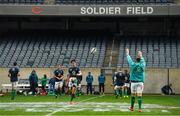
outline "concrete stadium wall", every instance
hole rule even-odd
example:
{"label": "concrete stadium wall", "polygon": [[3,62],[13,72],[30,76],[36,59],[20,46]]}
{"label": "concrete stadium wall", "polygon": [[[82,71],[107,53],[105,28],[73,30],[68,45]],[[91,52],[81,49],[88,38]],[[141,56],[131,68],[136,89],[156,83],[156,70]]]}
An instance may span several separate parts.
{"label": "concrete stadium wall", "polygon": [[166,69],[147,69],[146,72],[146,77],[145,82],[144,93],[157,93],[155,94],[161,93],[161,88],[165,85],[169,83],[170,84],[171,82],[172,86],[172,89],[174,93],[179,94],[180,94],[180,69],[168,69],[170,70]]}
{"label": "concrete stadium wall", "polygon": [[144,91],[144,93],[154,93],[156,94],[161,93],[161,88],[168,83],[168,73],[167,71],[169,70],[165,69],[147,69],[145,75]]}
{"label": "concrete stadium wall", "polygon": [[[180,84],[179,86],[180,80],[179,76],[180,74],[180,69],[169,69],[169,80],[168,77],[168,69],[150,69],[148,68],[147,70],[146,68],[144,93],[155,94],[159,94],[161,93],[161,89],[164,85],[168,84],[168,81],[173,84],[172,88],[173,90],[176,94],[180,94]],[[44,75],[42,74],[47,74],[48,77],[52,77],[53,73],[53,72],[55,68],[22,68],[21,67],[20,78],[28,78],[29,75],[33,69],[35,69],[37,72],[39,78],[40,78]],[[101,71],[101,69],[99,68],[81,68],[81,69],[83,76],[82,85],[86,85],[86,77],[89,71],[92,72],[92,73],[94,77],[94,81],[93,85],[98,85],[98,80],[97,78]],[[0,68],[0,85],[0,89],[2,89],[2,86],[1,85],[4,84],[10,83],[7,74],[8,76],[8,70],[10,69],[4,68]],[[112,82],[112,74],[106,74],[105,92],[108,93],[113,93],[113,87],[111,86]],[[65,76],[66,78],[67,72],[67,68],[64,68]],[[112,72],[116,71],[114,70],[114,68]],[[97,88],[96,89],[97,91]]]}
{"label": "concrete stadium wall", "polygon": [[169,83],[173,84],[172,85],[172,89],[176,94],[180,94],[180,69],[173,69],[169,70],[169,75],[170,79],[169,77]]}
{"label": "concrete stadium wall", "polygon": [[[23,79],[28,79],[29,76],[32,70],[35,69],[37,73],[39,79],[42,78],[42,77],[45,73],[48,77],[49,78],[53,76],[53,70],[54,72],[55,68],[21,68],[20,71],[20,77],[18,78]],[[83,75],[82,85],[85,85],[86,83],[86,77],[88,73],[88,72],[92,72],[92,73],[94,77],[94,83],[92,84],[97,85],[98,85],[98,83],[97,78],[100,73],[100,70],[102,69],[98,68],[81,68],[81,71]],[[7,76],[8,74],[8,70],[10,69],[4,68],[0,68],[0,89],[2,89],[2,84],[6,84],[10,83],[9,77]],[[62,69],[64,70],[64,75],[66,79],[67,75],[68,69],[66,68]]]}

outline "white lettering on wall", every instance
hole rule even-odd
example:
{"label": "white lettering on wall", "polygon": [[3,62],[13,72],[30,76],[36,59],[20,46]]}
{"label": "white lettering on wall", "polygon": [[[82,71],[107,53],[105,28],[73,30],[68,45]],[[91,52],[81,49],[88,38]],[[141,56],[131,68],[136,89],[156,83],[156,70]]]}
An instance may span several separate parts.
{"label": "white lettering on wall", "polygon": [[111,7],[113,6],[105,7],[92,7],[88,6],[90,7],[81,7],[80,12],[83,15],[149,15],[153,13],[154,11],[153,7],[145,7],[135,6],[131,6],[123,7],[123,9],[120,8],[122,7]]}

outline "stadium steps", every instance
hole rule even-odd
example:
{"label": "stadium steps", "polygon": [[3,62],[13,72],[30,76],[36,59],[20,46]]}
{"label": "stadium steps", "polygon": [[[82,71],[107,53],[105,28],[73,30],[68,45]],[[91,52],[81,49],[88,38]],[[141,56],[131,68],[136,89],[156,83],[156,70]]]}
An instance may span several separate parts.
{"label": "stadium steps", "polygon": [[112,67],[116,67],[118,62],[119,46],[119,44],[118,40],[114,40],[114,44],[112,54],[112,62],[111,63]]}
{"label": "stadium steps", "polygon": [[[14,40],[10,38],[8,43],[13,45],[9,45],[5,50],[6,54],[3,54],[2,61],[0,62],[0,66],[7,67],[8,67],[13,64],[14,61],[17,61],[21,68],[22,67],[47,67],[56,66],[57,64],[61,65],[65,67],[68,67],[70,59],[74,59],[75,58],[78,62],[78,66],[83,67],[102,67],[104,60],[106,47],[106,37],[101,36],[88,36],[90,37],[76,35],[72,37],[66,36],[53,36],[56,38],[52,39],[48,39],[53,37],[50,37],[52,36],[46,37],[42,35],[37,35],[33,36],[29,36],[27,37],[23,36],[24,40],[26,37],[26,40],[20,41],[17,38],[16,41],[11,41]],[[94,47],[98,48],[97,49],[96,53],[92,55],[92,54],[89,53],[91,48],[93,48]],[[0,48],[4,49],[3,44]],[[1,49],[0,52],[4,52]],[[4,62],[5,59],[5,64]]]}
{"label": "stadium steps", "polygon": [[112,39],[110,39],[106,42],[108,43],[106,46],[105,58],[104,63],[104,67],[109,67],[110,59],[112,47],[113,42]]}

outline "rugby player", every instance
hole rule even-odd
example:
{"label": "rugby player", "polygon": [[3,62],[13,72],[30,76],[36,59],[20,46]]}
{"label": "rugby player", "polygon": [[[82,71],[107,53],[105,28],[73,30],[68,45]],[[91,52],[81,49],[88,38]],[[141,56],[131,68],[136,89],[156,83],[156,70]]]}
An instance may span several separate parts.
{"label": "rugby player", "polygon": [[9,73],[8,76],[10,79],[11,84],[12,88],[11,95],[11,100],[14,100],[15,98],[17,85],[18,81],[18,77],[20,76],[19,71],[20,73],[19,67],[18,69],[17,64],[15,61],[13,64],[13,67],[9,69]]}
{"label": "rugby player", "polygon": [[119,94],[121,98],[123,94],[123,90],[122,92],[123,89],[125,76],[123,72],[120,70],[116,73],[116,74],[114,78],[115,84],[115,85],[114,89],[116,93],[116,98],[118,98]]}
{"label": "rugby player", "polygon": [[77,67],[77,64],[75,59],[71,60],[71,67],[69,69],[69,87],[71,90],[71,97],[70,104],[73,104],[73,102],[72,102],[75,97],[76,90],[77,86],[77,81],[78,83],[77,77],[78,77],[82,75],[80,70],[81,69]]}
{"label": "rugby player", "polygon": [[125,79],[124,92],[124,98],[128,97],[126,98],[130,97],[128,96],[128,92],[130,85],[130,81],[129,80],[130,76],[128,72],[128,70],[124,70]]}
{"label": "rugby player", "polygon": [[60,64],[54,72],[55,84],[55,98],[57,98],[59,93],[60,96],[62,94],[63,80],[64,76],[62,75],[64,75],[64,71],[62,70]]}
{"label": "rugby player", "polygon": [[145,70],[145,61],[143,57],[142,56],[142,52],[140,51],[139,50],[136,58],[136,62],[133,61],[129,54],[129,49],[127,48],[126,50],[127,60],[130,67],[130,73],[131,89],[131,106],[129,108],[130,111],[134,111],[135,96],[139,97],[138,98],[139,112],[142,112],[142,106],[141,108],[142,102],[142,94],[144,86]]}

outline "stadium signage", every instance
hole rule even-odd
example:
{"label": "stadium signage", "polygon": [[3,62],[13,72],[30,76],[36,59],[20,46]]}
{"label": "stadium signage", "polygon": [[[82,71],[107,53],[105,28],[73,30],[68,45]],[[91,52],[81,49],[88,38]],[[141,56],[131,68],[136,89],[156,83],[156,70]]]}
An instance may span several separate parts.
{"label": "stadium signage", "polygon": [[41,7],[35,6],[36,7],[32,7],[32,13],[37,14],[39,14],[44,11],[43,10]]}
{"label": "stadium signage", "polygon": [[94,7],[88,6],[90,7],[81,7],[80,13],[83,15],[119,15],[123,14],[130,15],[147,15],[152,14],[154,10],[153,7],[143,7],[135,6],[137,7],[130,6],[124,7],[126,8],[122,7],[124,8],[118,7],[111,7],[113,6],[107,7]]}
{"label": "stadium signage", "polygon": [[86,14],[90,15],[91,14],[97,14],[95,15],[104,14],[111,14],[112,15],[117,14],[121,14],[121,8],[119,7],[81,7],[81,13],[82,15]]}
{"label": "stadium signage", "polygon": [[180,4],[178,5],[171,4],[161,5],[149,5],[151,4],[145,5],[122,5],[124,4],[120,5],[16,5],[10,5],[0,4],[0,15],[12,15],[19,16],[24,15],[31,16],[29,15],[53,16],[166,16],[171,15],[173,16],[180,15]]}
{"label": "stadium signage", "polygon": [[127,12],[127,15],[132,15],[130,14],[135,15],[141,15],[139,14],[146,15],[154,13],[153,12],[153,7],[145,7],[147,8],[141,7],[128,7],[126,8]]}

